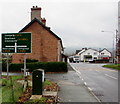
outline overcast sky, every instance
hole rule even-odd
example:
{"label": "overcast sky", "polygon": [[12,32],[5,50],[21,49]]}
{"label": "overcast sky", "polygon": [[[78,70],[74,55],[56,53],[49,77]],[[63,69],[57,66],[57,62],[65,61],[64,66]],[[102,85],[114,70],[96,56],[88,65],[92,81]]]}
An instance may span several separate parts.
{"label": "overcast sky", "polygon": [[[46,25],[51,28],[52,31],[62,39],[64,47],[65,47],[67,51],[71,49],[80,49],[84,47],[102,49],[103,48],[112,48],[113,42],[113,35],[118,27],[118,1],[120,0],[0,0],[0,28],[0,32],[2,33],[6,33],[17,32],[20,30],[31,21],[30,18],[31,7],[37,5],[37,6],[42,8],[41,15],[46,18]],[[110,32],[101,32],[102,30],[107,31],[112,31]]]}

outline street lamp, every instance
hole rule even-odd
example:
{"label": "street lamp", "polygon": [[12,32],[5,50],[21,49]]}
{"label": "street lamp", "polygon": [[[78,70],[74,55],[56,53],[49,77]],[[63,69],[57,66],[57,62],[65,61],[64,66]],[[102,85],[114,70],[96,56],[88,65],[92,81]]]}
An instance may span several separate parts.
{"label": "street lamp", "polygon": [[[108,32],[113,34],[113,38],[112,49],[113,53],[112,51],[112,63],[114,63],[115,56],[114,52],[115,54],[114,49],[114,43],[115,45],[114,40],[114,34],[116,36],[115,32],[111,31],[103,31],[103,30],[100,32]],[[117,31],[117,30],[116,29],[116,31]]]}

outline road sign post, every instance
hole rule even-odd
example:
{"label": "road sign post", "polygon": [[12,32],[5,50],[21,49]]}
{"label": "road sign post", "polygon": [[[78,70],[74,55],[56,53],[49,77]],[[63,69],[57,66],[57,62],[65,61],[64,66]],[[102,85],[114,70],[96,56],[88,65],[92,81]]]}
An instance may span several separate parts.
{"label": "road sign post", "polygon": [[31,33],[3,33],[2,36],[2,53],[31,53]]}
{"label": "road sign post", "polygon": [[25,54],[24,57],[24,77],[27,69],[26,68],[26,53],[31,53],[31,33],[3,33],[2,36],[2,53],[7,53],[7,77],[9,75],[8,72],[9,67],[8,62],[8,53],[24,53]]}
{"label": "road sign post", "polygon": [[7,54],[7,80],[9,76],[9,61],[8,52]]}

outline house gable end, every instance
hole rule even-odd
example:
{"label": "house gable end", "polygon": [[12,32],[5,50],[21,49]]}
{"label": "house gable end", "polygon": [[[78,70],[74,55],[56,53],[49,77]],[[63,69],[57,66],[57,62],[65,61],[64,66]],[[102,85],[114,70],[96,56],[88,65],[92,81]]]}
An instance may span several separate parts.
{"label": "house gable end", "polygon": [[82,54],[91,50],[95,52],[96,52],[100,53],[98,51],[90,48],[86,50],[85,50],[79,54]]}
{"label": "house gable end", "polygon": [[24,28],[19,31],[19,32],[23,32],[28,28],[35,22],[36,22],[46,30],[50,33],[52,34],[50,35],[53,35],[56,39],[60,40],[60,43],[63,51],[63,46],[61,38],[59,38],[56,34],[51,31],[49,27],[47,27],[36,18],[34,18],[31,22],[27,24]]}
{"label": "house gable end", "polygon": [[106,51],[110,53],[112,53],[110,51],[105,48],[104,49],[100,51],[100,53],[104,51]]}
{"label": "house gable end", "polygon": [[61,38],[59,38],[56,34],[51,31],[49,27],[47,27],[37,19],[35,17],[31,22],[27,24],[24,28],[19,31],[20,32],[22,32],[30,26],[35,22],[38,22],[39,24],[40,25],[48,31],[59,40],[61,40]]}

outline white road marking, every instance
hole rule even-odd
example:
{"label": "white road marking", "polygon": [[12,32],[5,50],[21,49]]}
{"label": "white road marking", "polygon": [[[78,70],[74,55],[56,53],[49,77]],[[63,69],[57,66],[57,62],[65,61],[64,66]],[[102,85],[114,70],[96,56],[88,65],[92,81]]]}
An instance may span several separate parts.
{"label": "white road marking", "polygon": [[[98,102],[102,104],[99,98],[93,93],[91,88],[89,87],[87,87],[88,89],[91,93],[97,100]],[[72,66],[72,68],[76,71],[78,76],[82,79],[83,82],[85,80],[80,76],[81,72],[75,69],[76,68]],[[87,86],[87,84],[88,83],[84,82],[84,85]]]}
{"label": "white road marking", "polygon": [[80,73],[79,75],[77,72],[78,77],[81,79]]}
{"label": "white road marking", "polygon": [[96,70],[94,71],[96,71],[100,73],[100,71]]}
{"label": "white road marking", "polygon": [[88,87],[87,87],[87,83],[85,82],[84,81],[85,86],[86,86],[90,92],[100,104],[102,104],[100,99],[94,94],[92,88]]}
{"label": "white road marking", "polygon": [[111,69],[103,68],[103,70],[111,71],[116,72],[117,72],[119,71]]}
{"label": "white road marking", "polygon": [[111,76],[107,74],[104,74],[107,76],[114,79],[118,79],[115,77]]}
{"label": "white road marking", "polygon": [[[100,99],[95,95],[90,87],[87,87],[87,83],[85,81],[84,84],[88,89],[91,93],[97,100],[100,104],[102,104]],[[81,72],[76,69],[74,69],[76,68],[71,65],[73,69],[77,72],[78,76],[82,79],[83,82],[85,80],[80,76]],[[101,72],[99,71],[98,71],[99,73]],[[97,70],[96,69],[96,71],[97,71]]]}
{"label": "white road marking", "polygon": [[84,83],[87,87],[87,83],[85,82]]}
{"label": "white road marking", "polygon": [[93,90],[89,87],[87,88],[91,91]]}
{"label": "white road marking", "polygon": [[72,66],[72,67],[77,73],[81,74],[81,72],[76,69],[76,68]]}
{"label": "white road marking", "polygon": [[97,100],[100,104],[102,104],[101,100],[91,91],[91,93]]}
{"label": "white road marking", "polygon": [[71,100],[67,100],[70,102],[71,102]]}

